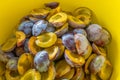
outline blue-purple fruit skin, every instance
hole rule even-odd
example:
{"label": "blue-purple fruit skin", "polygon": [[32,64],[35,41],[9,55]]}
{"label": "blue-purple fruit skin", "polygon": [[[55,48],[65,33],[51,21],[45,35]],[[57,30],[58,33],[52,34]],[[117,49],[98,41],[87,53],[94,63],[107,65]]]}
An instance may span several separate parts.
{"label": "blue-purple fruit skin", "polygon": [[87,34],[85,30],[80,28],[77,28],[72,31],[74,32],[72,33],[77,34],[77,33],[85,35],[87,38]]}
{"label": "blue-purple fruit skin", "polygon": [[62,37],[62,42],[66,48],[73,52],[76,52],[76,49],[74,39],[74,35],[71,33],[66,33],[68,34],[64,34]]}
{"label": "blue-purple fruit skin", "polygon": [[24,51],[28,53],[29,51],[28,47],[28,43],[29,39],[26,39],[24,43]]}
{"label": "blue-purple fruit skin", "polygon": [[104,46],[110,43],[112,38],[110,33],[105,29],[103,29],[102,33],[101,38],[93,42],[97,45],[100,46]]}
{"label": "blue-purple fruit skin", "polygon": [[96,45],[100,46],[104,46],[108,44],[109,42],[110,44],[111,38],[111,34],[105,29],[99,25],[97,24],[92,24],[88,26],[86,30],[88,37],[89,41],[91,41],[95,43]]}
{"label": "blue-purple fruit skin", "polygon": [[55,30],[55,28],[52,24],[48,23],[48,25],[46,29],[46,32],[54,32]]}
{"label": "blue-purple fruit skin", "polygon": [[38,52],[35,56],[34,59],[34,64],[36,68],[39,72],[46,72],[48,69],[48,67],[50,63],[49,57],[47,52],[43,50],[43,51]]}
{"label": "blue-purple fruit skin", "polygon": [[48,25],[48,22],[44,20],[40,20],[34,24],[32,30],[32,34],[33,36],[37,36],[44,32],[45,32],[46,29]]}
{"label": "blue-purple fruit skin", "polygon": [[16,57],[9,59],[9,60],[6,65],[6,68],[12,71],[17,71],[17,69],[18,57]]}
{"label": "blue-purple fruit skin", "polygon": [[32,28],[34,24],[32,21],[25,21],[23,22],[19,25],[18,30],[22,31],[27,35],[25,36],[30,37],[32,34]]}
{"label": "blue-purple fruit skin", "polygon": [[100,25],[96,24],[92,24],[88,26],[86,30],[88,37],[89,41],[95,41],[99,39],[100,39],[100,37],[102,34],[102,27]]}

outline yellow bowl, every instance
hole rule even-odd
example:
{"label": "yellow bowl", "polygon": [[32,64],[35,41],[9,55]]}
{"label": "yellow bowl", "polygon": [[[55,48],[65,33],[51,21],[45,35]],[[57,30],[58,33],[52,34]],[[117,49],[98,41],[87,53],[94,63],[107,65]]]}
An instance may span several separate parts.
{"label": "yellow bowl", "polygon": [[0,0],[0,44],[2,44],[10,35],[14,28],[16,26],[20,19],[21,18],[25,15],[29,13],[29,11],[35,8],[42,7],[44,3],[53,1],[57,1],[61,3],[61,7],[65,10],[69,11],[73,11],[76,8],[81,6],[83,7],[87,7],[94,11],[95,14],[97,18],[98,23],[105,27],[111,32],[112,36],[112,41],[108,48],[109,49],[108,54],[108,56],[112,63],[114,70],[112,75],[111,80],[120,80],[120,69],[119,71],[120,65],[120,41],[120,36],[119,38],[120,32],[120,4],[119,6],[120,0]]}

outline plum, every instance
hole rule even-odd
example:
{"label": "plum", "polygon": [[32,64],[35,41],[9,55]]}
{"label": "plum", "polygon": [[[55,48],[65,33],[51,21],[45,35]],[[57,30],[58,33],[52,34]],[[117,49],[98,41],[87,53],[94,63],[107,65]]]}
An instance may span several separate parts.
{"label": "plum", "polygon": [[4,52],[12,52],[10,51],[14,50],[15,46],[16,48],[17,39],[15,37],[11,37],[13,38],[8,39],[2,46],[1,50]]}
{"label": "plum", "polygon": [[52,24],[48,23],[48,25],[46,29],[46,32],[54,32],[55,30],[55,28]]}
{"label": "plum", "polygon": [[20,31],[22,31],[27,35],[25,36],[30,37],[32,34],[32,28],[34,24],[32,21],[27,21],[29,20],[25,21],[21,23],[20,24],[18,27],[19,32]]}
{"label": "plum", "polygon": [[100,25],[96,24],[92,24],[88,26],[86,30],[88,37],[88,38],[90,41],[94,41],[99,40],[102,34],[102,27]]}
{"label": "plum", "polygon": [[89,65],[90,71],[90,72],[94,74],[98,73],[101,69],[101,68],[105,62],[105,60],[106,60],[104,56],[100,55],[98,56],[96,56],[91,62],[90,67]]}
{"label": "plum", "polygon": [[48,69],[49,64],[50,66],[50,62],[48,54],[46,51],[41,51],[37,53],[34,58],[34,64],[36,69],[40,72],[46,72]]}
{"label": "plum", "polygon": [[84,65],[85,63],[85,59],[81,56],[75,53],[72,53],[70,50],[66,49],[64,55],[66,62],[72,67],[80,67]]}
{"label": "plum", "polygon": [[16,57],[9,59],[9,60],[6,65],[6,68],[11,71],[17,71],[17,69],[18,57]]}
{"label": "plum", "polygon": [[47,72],[42,72],[41,75],[41,80],[55,80],[56,72],[55,67],[53,62],[50,63],[52,64],[50,64]]}
{"label": "plum", "polygon": [[67,14],[63,12],[60,12],[56,14],[51,17],[50,16],[49,22],[55,26],[57,28],[59,28],[65,24],[67,20]]}
{"label": "plum", "polygon": [[[67,63],[65,60],[60,60],[62,61],[57,62],[55,66],[56,70],[56,78],[57,78],[61,77],[67,73],[71,70],[71,66],[68,64]],[[63,67],[63,65],[64,65],[64,66]]]}
{"label": "plum", "polygon": [[74,35],[71,33],[66,33],[68,34],[64,34],[62,37],[62,42],[66,48],[72,51],[72,52],[76,52],[76,49],[74,39]]}
{"label": "plum", "polygon": [[25,36],[24,32],[20,31],[16,31],[17,44],[17,47],[19,47],[24,44],[25,38],[26,40],[26,34]]}
{"label": "plum", "polygon": [[13,53],[11,52],[7,53],[0,53],[0,61],[4,63],[7,63],[9,60],[10,59],[14,57],[15,57]]}
{"label": "plum", "polygon": [[60,53],[60,50],[58,46],[51,46],[53,47],[46,48],[45,51],[47,51],[49,56],[49,59],[52,61],[56,59]]}
{"label": "plum", "polygon": [[73,30],[74,35],[75,34],[79,34],[77,33],[85,35],[87,38],[87,34],[85,30],[80,28],[77,28]]}
{"label": "plum", "polygon": [[14,71],[6,70],[5,75],[6,80],[20,80],[20,76],[18,72],[19,71]]}
{"label": "plum", "polygon": [[29,52],[28,45],[28,43],[29,39],[27,38],[24,43],[24,50],[25,52]]}
{"label": "plum", "polygon": [[45,3],[45,6],[50,8],[53,9],[59,6],[59,2],[51,2],[49,3]]}
{"label": "plum", "polygon": [[43,19],[45,19],[49,13],[49,12],[50,11],[45,8],[36,8],[38,9],[34,9],[30,12],[30,16],[31,15],[36,18]]}
{"label": "plum", "polygon": [[46,29],[48,25],[48,22],[44,20],[40,20],[34,24],[32,30],[32,34],[33,36],[37,36],[44,32],[45,32]]}
{"label": "plum", "polygon": [[112,38],[110,33],[107,29],[103,29],[102,34],[100,38],[101,39],[99,39],[93,42],[96,44],[96,45],[104,47],[102,46],[104,46],[110,43]]}
{"label": "plum", "polygon": [[58,37],[60,37],[68,31],[68,23],[65,23],[61,28],[56,30],[55,32]]}
{"label": "plum", "polygon": [[41,36],[38,36],[35,42],[37,46],[44,48],[50,47],[50,46],[54,45],[57,40],[57,35],[55,33],[51,32],[47,33],[46,33],[39,35]]}
{"label": "plum", "polygon": [[24,75],[19,79],[22,80],[41,80],[41,74],[39,73],[40,72],[34,69],[31,69],[29,70],[24,74],[26,75]]}
{"label": "plum", "polygon": [[86,26],[84,22],[78,18],[77,18],[73,16],[69,15],[68,17],[68,21],[69,25],[73,28],[85,28]]}
{"label": "plum", "polygon": [[25,53],[23,54],[19,57],[18,62],[17,68],[20,75],[24,75],[26,71],[32,68],[33,66],[33,56],[29,53]]}
{"label": "plum", "polygon": [[76,16],[81,15],[85,15],[92,16],[92,10],[88,9],[90,8],[84,7],[79,7],[75,9],[73,14]]}
{"label": "plum", "polygon": [[41,48],[35,44],[36,37],[34,36],[33,36],[29,39],[28,44],[28,48],[30,52],[34,55],[41,50]]}

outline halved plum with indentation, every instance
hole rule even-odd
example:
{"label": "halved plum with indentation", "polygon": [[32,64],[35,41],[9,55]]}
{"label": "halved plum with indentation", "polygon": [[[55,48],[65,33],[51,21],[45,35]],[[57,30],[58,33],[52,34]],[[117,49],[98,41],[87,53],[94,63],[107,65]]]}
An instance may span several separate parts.
{"label": "halved plum with indentation", "polygon": [[20,75],[24,75],[26,71],[32,68],[33,66],[33,56],[29,53],[26,53],[22,54],[18,60],[18,63],[17,68]]}
{"label": "halved plum with indentation", "polygon": [[83,69],[80,67],[79,67],[75,69],[76,72],[75,73],[71,80],[84,80],[85,75]]}
{"label": "halved plum with indentation", "polygon": [[35,42],[37,38],[33,36],[29,39],[28,44],[28,48],[30,52],[34,55],[41,50],[41,48],[35,44]]}
{"label": "halved plum with indentation", "polygon": [[67,14],[63,12],[58,12],[60,13],[57,13],[51,17],[50,16],[49,22],[55,26],[57,28],[59,28],[65,24],[67,20]]}
{"label": "halved plum with indentation", "polygon": [[65,23],[61,28],[56,30],[55,32],[58,37],[60,37],[68,31],[68,23]]}
{"label": "halved plum with indentation", "polygon": [[53,45],[54,45],[57,40],[57,37],[55,33],[51,32],[47,33],[46,33],[39,35],[41,36],[38,36],[35,42],[37,46],[38,45],[40,47],[45,48],[49,47]]}
{"label": "halved plum with indentation", "polygon": [[61,61],[57,62],[55,66],[56,70],[56,78],[60,78],[61,77],[70,71],[71,69],[70,65],[64,60],[59,60]]}
{"label": "halved plum with indentation", "polygon": [[65,59],[70,66],[71,64],[71,67],[80,67],[84,65],[85,64],[85,60],[84,57],[81,56],[75,53],[72,53],[70,50],[66,49],[64,55]]}
{"label": "halved plum with indentation", "polygon": [[61,79],[66,79],[71,80],[75,73],[75,69],[73,67],[70,71],[60,78]]}
{"label": "halved plum with indentation", "polygon": [[69,15],[68,17],[68,21],[69,25],[73,28],[82,28],[86,27],[85,23],[81,20],[78,20],[80,19],[73,16]]}
{"label": "halved plum with indentation", "polygon": [[18,72],[19,71],[14,71],[6,70],[5,75],[6,80],[20,80],[20,76],[21,77]]}
{"label": "halved plum with indentation", "polygon": [[90,74],[90,73],[89,69],[88,69],[91,62],[97,55],[98,54],[91,54],[89,58],[87,60],[85,64],[85,72],[86,74]]}
{"label": "halved plum with indentation", "polygon": [[17,47],[19,47],[23,45],[26,38],[26,34],[25,36],[24,32],[20,31],[16,31],[17,44]]}
{"label": "halved plum with indentation", "polygon": [[45,51],[47,51],[49,56],[49,58],[51,61],[56,59],[60,53],[60,50],[58,46],[51,46],[53,47],[46,48]]}
{"label": "halved plum with indentation", "polygon": [[30,12],[30,16],[31,15],[37,18],[42,19],[46,18],[49,13],[49,10],[48,10],[44,8],[37,8],[39,9],[34,9]]}
{"label": "halved plum with indentation", "polygon": [[20,80],[41,80],[41,75],[38,71],[34,69],[31,69],[29,70],[22,76]]}
{"label": "halved plum with indentation", "polygon": [[55,44],[55,45],[59,47],[60,51],[60,52],[57,58],[56,59],[56,60],[60,59],[63,55],[65,48],[66,47],[62,44],[62,40],[59,38],[58,38]]}
{"label": "halved plum with indentation", "polygon": [[7,52],[12,52],[10,51],[14,50],[15,46],[16,48],[17,39],[15,38],[11,38],[7,40],[3,45],[1,49],[2,51]]}
{"label": "halved plum with indentation", "polygon": [[106,55],[106,51],[103,47],[97,46],[97,45],[93,43],[92,46],[93,52],[99,55],[107,56]]}

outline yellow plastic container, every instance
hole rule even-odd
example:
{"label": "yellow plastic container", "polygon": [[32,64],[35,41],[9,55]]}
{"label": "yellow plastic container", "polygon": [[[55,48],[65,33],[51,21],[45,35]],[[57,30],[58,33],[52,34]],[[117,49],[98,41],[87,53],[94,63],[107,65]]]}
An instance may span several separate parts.
{"label": "yellow plastic container", "polygon": [[57,1],[61,3],[61,7],[65,10],[69,11],[73,11],[76,8],[82,6],[87,7],[94,11],[95,14],[97,18],[98,23],[107,28],[111,33],[113,38],[111,43],[108,48],[109,52],[108,51],[108,56],[112,63],[114,70],[112,75],[111,80],[120,80],[120,48],[120,29],[120,0],[0,0],[0,44],[2,44],[10,35],[13,29],[17,24],[20,19],[21,18],[25,15],[29,13],[29,11],[35,8],[42,7],[44,3],[48,2]]}

